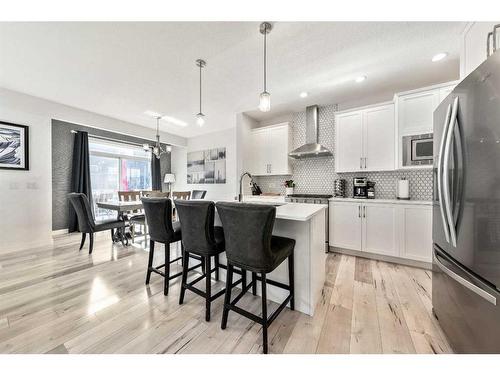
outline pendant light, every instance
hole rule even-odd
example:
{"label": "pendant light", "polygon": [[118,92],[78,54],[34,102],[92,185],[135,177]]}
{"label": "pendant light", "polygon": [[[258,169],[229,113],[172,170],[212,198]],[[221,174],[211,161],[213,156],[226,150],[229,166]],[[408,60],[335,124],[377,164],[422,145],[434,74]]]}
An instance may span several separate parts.
{"label": "pendant light", "polygon": [[147,151],[151,150],[152,154],[158,159],[160,159],[161,155],[166,153],[170,153],[172,150],[172,146],[167,144],[166,149],[163,149],[160,142],[159,123],[159,122],[162,117],[162,116],[157,115],[154,117],[156,120],[156,137],[155,135],[156,141],[155,143],[152,147],[150,144],[146,143],[143,144],[143,148],[146,152]]}
{"label": "pendant light", "polygon": [[260,33],[264,35],[264,91],[260,94],[259,101],[259,108],[262,112],[266,112],[270,111],[271,104],[270,101],[270,94],[267,90],[267,65],[266,67],[267,61],[267,34],[271,32],[272,26],[269,22],[262,22],[260,26]]}
{"label": "pendant light", "polygon": [[196,121],[197,125],[201,127],[204,125],[205,121],[205,116],[202,111],[202,70],[206,65],[206,61],[205,61],[201,59],[196,59],[196,64],[199,68],[199,112],[196,116]]}

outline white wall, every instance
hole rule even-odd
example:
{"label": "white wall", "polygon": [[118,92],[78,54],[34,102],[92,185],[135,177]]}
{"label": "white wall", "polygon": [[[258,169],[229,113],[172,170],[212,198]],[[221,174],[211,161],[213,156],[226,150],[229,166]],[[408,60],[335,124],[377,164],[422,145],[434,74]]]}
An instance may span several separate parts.
{"label": "white wall", "polygon": [[[182,191],[203,190],[207,191],[206,199],[213,200],[233,199],[238,194],[237,165],[236,128],[229,129],[187,139],[187,147],[173,147],[172,154],[172,172],[176,177],[176,182],[172,185],[172,190]],[[187,152],[198,151],[221,147],[226,147],[226,184],[187,184]]]}
{"label": "white wall", "polygon": [[[52,243],[51,201],[51,119],[58,119],[149,139],[154,139],[154,129],[147,128],[31,96],[0,88],[0,120],[29,126],[30,158],[30,171],[16,171],[0,170],[0,225],[1,231],[0,254],[30,247],[46,245]],[[186,145],[186,139],[166,133],[161,133],[162,141],[175,144]]]}

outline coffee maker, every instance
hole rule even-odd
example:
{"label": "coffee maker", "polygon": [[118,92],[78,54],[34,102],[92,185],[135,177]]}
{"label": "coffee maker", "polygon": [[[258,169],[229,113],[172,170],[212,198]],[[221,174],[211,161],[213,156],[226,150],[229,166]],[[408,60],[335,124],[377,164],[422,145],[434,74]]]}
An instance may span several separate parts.
{"label": "coffee maker", "polygon": [[360,199],[366,199],[368,196],[368,182],[366,177],[355,177],[353,180],[353,198]]}

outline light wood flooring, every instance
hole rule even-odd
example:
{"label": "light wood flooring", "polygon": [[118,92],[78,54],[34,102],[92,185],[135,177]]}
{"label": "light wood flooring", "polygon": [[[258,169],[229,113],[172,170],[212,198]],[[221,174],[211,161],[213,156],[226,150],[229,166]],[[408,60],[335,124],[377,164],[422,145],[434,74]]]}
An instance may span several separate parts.
{"label": "light wood flooring", "polygon": [[[229,314],[228,328],[222,332],[220,325],[223,297],[213,302],[211,323],[204,320],[204,300],[187,290],[184,305],[178,305],[179,280],[172,281],[169,296],[162,295],[162,277],[153,274],[151,283],[147,288],[144,284],[148,253],[139,246],[122,247],[118,244],[112,245],[108,235],[103,233],[97,239],[93,254],[89,256],[87,247],[78,252],[79,236],[65,236],[56,240],[54,246],[0,255],[0,353],[261,353],[261,330],[260,326],[234,313]],[[451,350],[431,311],[431,273],[424,270],[344,255],[328,254],[325,285],[314,318],[286,308],[271,326],[269,333],[269,353],[449,353]],[[260,313],[260,298],[249,294],[241,300],[241,306],[255,313]],[[277,304],[270,302],[267,311],[273,311]],[[157,251],[158,262],[162,261],[162,251]],[[214,288],[221,288],[224,284],[214,282]]]}

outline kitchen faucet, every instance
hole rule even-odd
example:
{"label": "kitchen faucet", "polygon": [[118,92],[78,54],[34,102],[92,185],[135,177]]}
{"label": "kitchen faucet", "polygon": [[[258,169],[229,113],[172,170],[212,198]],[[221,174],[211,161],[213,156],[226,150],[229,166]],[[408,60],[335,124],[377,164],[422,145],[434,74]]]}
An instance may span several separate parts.
{"label": "kitchen faucet", "polygon": [[240,176],[239,189],[238,201],[241,202],[242,202],[243,198],[242,189],[242,181],[244,176],[247,175],[250,177],[251,181],[253,181],[253,179],[250,173],[248,172],[245,172]]}

